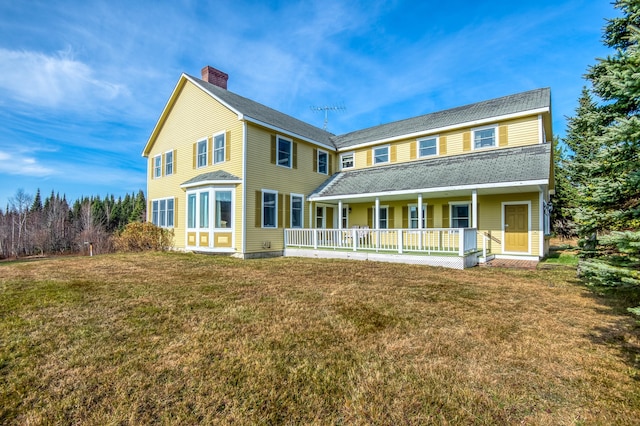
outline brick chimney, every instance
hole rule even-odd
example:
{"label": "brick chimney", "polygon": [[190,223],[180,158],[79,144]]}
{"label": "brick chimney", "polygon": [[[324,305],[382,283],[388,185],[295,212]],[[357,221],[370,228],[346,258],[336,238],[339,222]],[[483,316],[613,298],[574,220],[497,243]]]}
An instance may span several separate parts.
{"label": "brick chimney", "polygon": [[202,80],[206,81],[212,84],[222,88],[226,90],[227,88],[228,74],[225,73],[208,65],[201,69]]}

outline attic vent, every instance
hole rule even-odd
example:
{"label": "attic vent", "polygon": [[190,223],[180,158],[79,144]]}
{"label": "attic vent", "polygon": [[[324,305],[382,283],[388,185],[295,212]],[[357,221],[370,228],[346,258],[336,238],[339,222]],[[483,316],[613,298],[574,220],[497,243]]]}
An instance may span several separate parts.
{"label": "attic vent", "polygon": [[228,74],[225,73],[219,70],[207,65],[201,70],[202,80],[206,81],[212,84],[222,88],[226,90],[227,88]]}

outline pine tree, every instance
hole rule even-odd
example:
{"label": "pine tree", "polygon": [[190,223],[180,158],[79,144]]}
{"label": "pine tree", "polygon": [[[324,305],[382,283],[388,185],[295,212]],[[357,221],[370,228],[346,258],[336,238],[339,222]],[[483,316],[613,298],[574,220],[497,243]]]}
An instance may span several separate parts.
{"label": "pine tree", "polygon": [[640,246],[640,115],[640,2],[636,0],[619,0],[613,5],[622,12],[622,16],[608,21],[603,38],[608,47],[615,49],[615,53],[592,66],[585,77],[592,83],[592,93],[598,97],[600,102],[593,104],[584,90],[576,117],[569,122],[567,144],[575,153],[571,170],[571,178],[578,190],[577,206],[574,217],[585,248],[594,250],[594,258],[582,264],[581,269],[583,274],[591,283],[611,286],[640,285],[637,274]]}

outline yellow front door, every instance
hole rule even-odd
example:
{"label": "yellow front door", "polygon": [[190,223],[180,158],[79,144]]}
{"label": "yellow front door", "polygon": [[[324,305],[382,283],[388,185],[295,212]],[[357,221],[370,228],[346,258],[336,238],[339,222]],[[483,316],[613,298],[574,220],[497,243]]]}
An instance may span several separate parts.
{"label": "yellow front door", "polygon": [[529,253],[529,240],[528,229],[529,225],[528,220],[528,205],[518,204],[516,205],[505,205],[504,208],[505,221],[504,238],[505,242],[504,251],[509,252],[518,252]]}

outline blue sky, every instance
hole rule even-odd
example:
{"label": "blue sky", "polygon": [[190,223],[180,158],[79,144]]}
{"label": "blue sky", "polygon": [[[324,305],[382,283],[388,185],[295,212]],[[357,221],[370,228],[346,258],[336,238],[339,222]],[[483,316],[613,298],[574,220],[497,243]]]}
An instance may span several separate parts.
{"label": "blue sky", "polygon": [[539,87],[551,87],[555,134],[564,136],[566,117],[573,115],[588,66],[610,53],[600,42],[605,19],[618,15],[608,0],[470,1],[350,1],[344,0],[252,2],[243,0],[105,1],[20,1],[0,2],[0,207],[2,211],[19,187],[33,196],[39,187],[44,197],[54,190],[72,201],[82,196],[113,194],[117,197],[146,188],[142,150],[182,71],[199,77],[202,66],[211,65],[229,74],[229,90],[321,127],[325,116],[309,107],[338,104],[346,109],[330,114],[328,130],[337,134]]}

